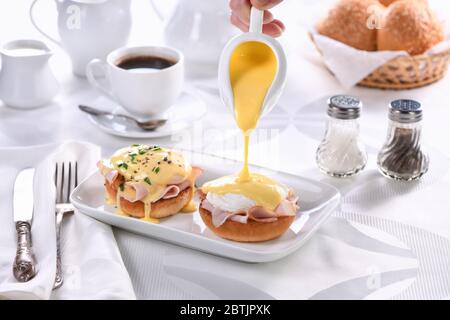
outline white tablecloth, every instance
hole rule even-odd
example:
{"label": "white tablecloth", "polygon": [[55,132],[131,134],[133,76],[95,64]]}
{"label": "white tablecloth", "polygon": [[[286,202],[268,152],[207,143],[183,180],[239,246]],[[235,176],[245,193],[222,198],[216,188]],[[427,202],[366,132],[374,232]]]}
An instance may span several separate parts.
{"label": "white tablecloth", "polygon": [[[274,263],[254,265],[224,259],[117,230],[115,235],[138,298],[185,298],[194,299],[217,298],[240,298],[333,299],[427,298],[444,299],[450,297],[450,202],[448,198],[450,183],[450,145],[447,138],[450,115],[448,96],[450,77],[426,88],[397,92],[355,88],[345,91],[323,66],[319,56],[301,27],[323,10],[327,2],[288,0],[275,12],[286,21],[288,29],[282,40],[289,58],[289,77],[287,86],[278,106],[270,117],[264,119],[252,142],[250,159],[252,163],[322,180],[339,188],[343,195],[343,206],[304,247],[289,257]],[[77,109],[77,104],[93,102],[98,95],[84,80],[71,76],[68,57],[57,47],[52,64],[62,85],[62,91],[53,104],[47,107],[30,111],[17,111],[0,105],[0,146],[24,146],[75,139],[88,141],[100,145],[105,156],[134,140],[113,137],[98,130]],[[365,104],[361,121],[362,133],[370,153],[369,166],[362,174],[353,179],[339,180],[328,178],[319,173],[314,161],[316,148],[323,134],[327,96],[338,93],[348,93],[361,97]],[[424,104],[424,141],[431,155],[431,170],[421,182],[409,184],[394,183],[380,176],[375,167],[375,154],[384,141],[387,125],[387,104],[395,98],[415,98]],[[215,78],[188,81],[188,86],[197,88],[208,103],[208,116],[190,129],[170,137],[150,141],[158,144],[211,153],[241,160],[241,139],[234,127],[232,117],[219,101]],[[0,22],[5,28],[0,28],[0,41],[24,37],[41,38],[27,20],[28,1],[3,1],[0,5]],[[134,25],[130,44],[160,44],[161,25],[152,12],[147,1],[133,0]],[[49,12],[48,27],[55,20]]]}

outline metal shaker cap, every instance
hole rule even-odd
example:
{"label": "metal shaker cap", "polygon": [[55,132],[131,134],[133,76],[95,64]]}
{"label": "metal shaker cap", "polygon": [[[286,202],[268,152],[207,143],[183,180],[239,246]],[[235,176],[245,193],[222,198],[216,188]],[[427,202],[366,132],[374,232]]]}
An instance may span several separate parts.
{"label": "metal shaker cap", "polygon": [[337,95],[332,97],[328,101],[328,110],[327,112],[330,117],[343,120],[347,120],[356,119],[360,117],[361,107],[362,109],[362,103],[360,99],[352,96],[342,95]]}
{"label": "metal shaker cap", "polygon": [[391,102],[389,109],[389,119],[396,122],[403,123],[414,123],[418,122],[422,120],[423,116],[422,108],[420,103],[414,100],[404,99],[400,99]]}

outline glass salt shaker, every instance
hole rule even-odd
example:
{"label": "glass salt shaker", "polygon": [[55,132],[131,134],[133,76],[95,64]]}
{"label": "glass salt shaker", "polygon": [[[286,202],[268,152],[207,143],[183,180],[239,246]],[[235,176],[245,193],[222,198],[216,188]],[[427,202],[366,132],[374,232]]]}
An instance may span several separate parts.
{"label": "glass salt shaker", "polygon": [[424,175],[428,170],[429,166],[429,156],[421,149],[421,122],[423,117],[421,104],[418,101],[401,99],[391,102],[389,109],[389,125],[387,139],[384,145],[378,155],[378,167],[382,174],[395,180],[410,181],[418,179]]}
{"label": "glass salt shaker", "polygon": [[348,177],[356,174],[365,168],[367,161],[367,154],[365,147],[360,138],[360,130],[359,121],[362,105],[361,100],[355,97],[343,95],[339,95],[329,98],[327,112],[329,117],[325,136],[318,148],[316,155],[316,162],[322,172],[334,177]]}

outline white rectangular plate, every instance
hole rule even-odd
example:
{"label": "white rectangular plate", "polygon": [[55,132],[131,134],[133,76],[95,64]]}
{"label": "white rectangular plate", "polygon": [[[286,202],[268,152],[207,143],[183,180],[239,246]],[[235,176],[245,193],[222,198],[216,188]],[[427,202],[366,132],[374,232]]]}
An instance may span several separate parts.
{"label": "white rectangular plate", "polygon": [[[79,211],[98,220],[110,225],[143,235],[201,251],[242,261],[256,263],[273,261],[287,256],[302,246],[316,231],[319,227],[334,211],[340,203],[340,195],[337,189],[323,183],[296,176],[257,167],[252,167],[253,171],[265,174],[291,187],[300,197],[300,210],[295,221],[284,235],[276,240],[260,243],[240,243],[226,240],[218,237],[206,228],[200,217],[198,212],[191,214],[181,214],[161,220],[159,224],[154,224],[136,219],[115,214],[115,208],[104,204],[105,197],[103,177],[99,173],[95,173],[80,184],[72,193],[71,201]],[[242,163],[217,157],[196,153],[185,154],[192,164],[200,167],[205,171],[196,184],[201,185],[207,181],[239,171]]]}

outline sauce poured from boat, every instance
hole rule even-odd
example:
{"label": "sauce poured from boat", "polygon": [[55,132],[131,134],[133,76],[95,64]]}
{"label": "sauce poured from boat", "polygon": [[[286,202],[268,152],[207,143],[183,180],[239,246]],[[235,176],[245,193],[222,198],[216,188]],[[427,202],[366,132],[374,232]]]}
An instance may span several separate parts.
{"label": "sauce poured from boat", "polygon": [[233,92],[235,120],[244,137],[244,166],[239,174],[220,178],[205,184],[201,190],[206,193],[211,192],[220,195],[231,193],[243,195],[252,200],[257,204],[272,210],[283,200],[286,195],[283,188],[275,181],[267,177],[249,172],[248,160],[249,146],[251,133],[257,126],[264,104],[265,98],[275,79],[278,69],[278,60],[272,49],[266,44],[254,41],[239,44],[231,55],[229,67],[230,84]]}

